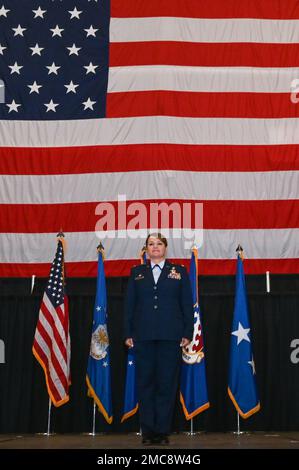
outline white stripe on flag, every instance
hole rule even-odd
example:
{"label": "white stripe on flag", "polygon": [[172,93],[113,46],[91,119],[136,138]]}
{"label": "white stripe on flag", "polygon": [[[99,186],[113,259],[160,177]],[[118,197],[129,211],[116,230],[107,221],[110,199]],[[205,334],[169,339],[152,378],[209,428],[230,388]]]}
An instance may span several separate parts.
{"label": "white stripe on flag", "polygon": [[164,41],[173,41],[213,43],[294,43],[299,43],[299,20],[245,19],[209,19],[166,17],[147,17],[145,18],[111,18],[110,25],[110,40],[112,43],[123,42]]}
{"label": "white stripe on flag", "polygon": [[275,68],[233,67],[197,67],[179,66],[154,65],[150,66],[111,67],[109,70],[108,93],[157,90],[163,90],[187,92],[211,92],[215,93],[242,92],[269,93],[290,93],[292,81],[299,79],[299,68]]}
{"label": "white stripe on flag", "polygon": [[[262,259],[299,258],[299,229],[251,229],[223,230],[203,230],[203,245],[199,247],[199,258],[204,259],[234,259],[237,245],[241,244],[246,251],[245,258]],[[2,249],[0,263],[34,263],[47,263],[52,254],[51,247],[51,240],[55,237],[55,233],[39,234],[28,234],[13,233],[9,234],[0,234],[0,242]],[[108,261],[111,259],[115,260],[136,259],[139,250],[148,234],[148,230],[139,231],[133,230],[128,238],[124,232],[116,233],[116,238],[100,238],[104,245]],[[67,233],[68,245],[68,262],[96,261],[95,251],[94,247],[99,243],[99,239],[94,232],[73,232]],[[184,236],[178,239],[172,237],[172,230],[168,230],[170,240],[168,254],[169,258],[188,258],[190,254],[190,249],[184,246],[185,241]],[[19,246],[19,250],[8,250],[15,246]],[[155,232],[155,227],[150,229]],[[24,249],[20,250],[23,245]]]}
{"label": "white stripe on flag", "polygon": [[296,199],[298,195],[299,179],[299,171],[263,172],[196,172],[162,170],[158,171],[129,172],[125,173],[101,173],[70,175],[0,176],[0,203],[5,203],[9,197],[10,204],[47,204],[89,202],[118,201],[118,195],[125,195],[127,201],[152,199],[157,201],[165,199],[178,199],[178,193],[181,199],[205,200],[279,200]]}
{"label": "white stripe on flag", "polygon": [[299,144],[299,119],[295,118],[279,119],[217,118],[186,118],[163,116],[151,116],[153,117],[99,119],[64,121],[0,121],[1,146],[6,147],[64,147],[102,145],[113,145],[144,144],[149,143],[207,145],[262,145]]}

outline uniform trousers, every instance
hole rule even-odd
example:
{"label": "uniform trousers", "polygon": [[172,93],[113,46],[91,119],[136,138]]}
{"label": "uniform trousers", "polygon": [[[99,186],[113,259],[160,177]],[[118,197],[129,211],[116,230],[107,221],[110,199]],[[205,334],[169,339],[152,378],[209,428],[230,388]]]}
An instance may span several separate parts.
{"label": "uniform trousers", "polygon": [[143,435],[162,434],[169,434],[171,430],[173,413],[178,385],[179,375],[181,363],[181,352],[180,341],[166,340],[155,340],[151,341],[135,341],[136,377],[137,390],[139,405],[139,409],[140,425]]}

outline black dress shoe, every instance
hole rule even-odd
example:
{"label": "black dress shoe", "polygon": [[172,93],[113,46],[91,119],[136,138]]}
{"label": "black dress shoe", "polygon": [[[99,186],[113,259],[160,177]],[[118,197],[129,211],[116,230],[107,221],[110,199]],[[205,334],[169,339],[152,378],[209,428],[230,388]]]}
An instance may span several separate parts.
{"label": "black dress shoe", "polygon": [[167,435],[168,434],[159,434],[155,436],[154,440],[153,440],[155,444],[164,445],[168,445],[169,443],[169,439]]}
{"label": "black dress shoe", "polygon": [[145,445],[151,445],[153,443],[153,439],[152,436],[147,435],[143,435],[142,438],[142,444]]}
{"label": "black dress shoe", "polygon": [[160,439],[160,444],[163,445],[168,445],[169,443],[169,439],[167,435],[162,435]]}

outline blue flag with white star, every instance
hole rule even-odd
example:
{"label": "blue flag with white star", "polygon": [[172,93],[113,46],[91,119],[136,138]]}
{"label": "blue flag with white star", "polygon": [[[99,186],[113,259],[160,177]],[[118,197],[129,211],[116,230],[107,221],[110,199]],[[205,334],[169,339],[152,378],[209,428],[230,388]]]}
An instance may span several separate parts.
{"label": "blue flag with white star", "polygon": [[235,301],[231,336],[230,351],[229,376],[228,391],[230,397],[239,414],[245,419],[260,410],[260,404],[257,390],[255,366],[252,349],[251,338],[251,330],[249,322],[249,317],[247,296],[244,272],[243,262],[239,254],[237,262]]}
{"label": "blue flag with white star", "polygon": [[[135,366],[135,355],[134,348],[129,348],[128,353],[127,360],[126,379],[124,399],[123,415],[121,421],[122,423],[127,419],[132,416],[137,412],[138,408],[138,403],[136,387]],[[140,255],[140,264],[146,264],[147,260],[145,247],[142,248]]]}
{"label": "blue flag with white star", "polygon": [[137,412],[138,408],[138,402],[136,389],[135,366],[135,356],[134,347],[128,349],[127,366],[126,379],[125,392],[123,414],[121,421],[122,423],[127,419],[132,416]]}
{"label": "blue flag with white star", "polygon": [[113,419],[112,414],[111,383],[110,370],[110,350],[108,333],[107,328],[107,306],[106,285],[103,258],[103,254],[99,250],[98,261],[98,266],[97,287],[93,319],[90,353],[88,361],[87,374],[86,378],[88,389],[88,395],[92,397],[96,403],[100,412],[110,425]]}

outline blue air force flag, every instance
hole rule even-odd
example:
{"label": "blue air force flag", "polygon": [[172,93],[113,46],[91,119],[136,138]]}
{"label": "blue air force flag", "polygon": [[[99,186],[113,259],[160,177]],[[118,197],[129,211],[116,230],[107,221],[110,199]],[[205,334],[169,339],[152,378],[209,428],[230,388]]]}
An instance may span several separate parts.
{"label": "blue air force flag", "polygon": [[88,363],[86,380],[88,388],[88,395],[92,397],[96,403],[100,412],[109,424],[112,422],[111,378],[110,377],[110,362],[109,339],[107,329],[107,305],[106,286],[102,251],[99,250],[98,261],[98,272],[96,297],[95,301],[90,352]]}

